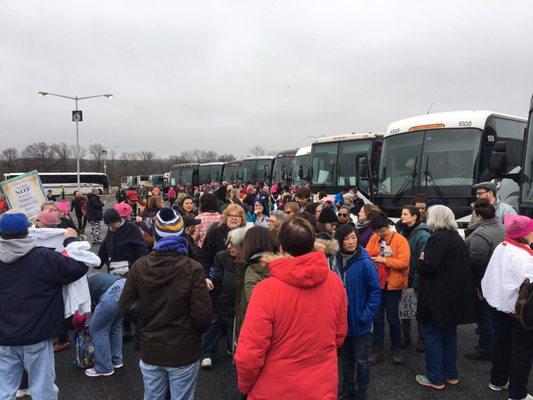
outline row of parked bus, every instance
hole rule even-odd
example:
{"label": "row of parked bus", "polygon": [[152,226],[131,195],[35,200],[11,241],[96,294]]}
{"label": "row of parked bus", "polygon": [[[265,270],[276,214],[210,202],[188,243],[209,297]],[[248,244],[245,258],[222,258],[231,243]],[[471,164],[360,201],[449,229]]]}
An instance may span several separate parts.
{"label": "row of parked bus", "polygon": [[398,217],[404,204],[412,202],[416,195],[423,194],[436,203],[447,204],[460,219],[471,214],[472,185],[477,182],[494,179],[500,184],[499,197],[517,208],[519,201],[524,210],[531,210],[532,196],[531,180],[533,139],[527,140],[527,119],[490,111],[459,111],[424,115],[392,122],[384,132],[354,133],[317,138],[310,146],[281,152],[275,156],[248,157],[240,161],[174,165],[168,174],[147,176],[127,177],[124,186],[164,184],[196,185],[214,182],[283,184],[294,185],[309,184],[313,192],[325,191],[329,196],[338,193],[343,186],[357,186],[362,197],[377,204],[392,217]]}

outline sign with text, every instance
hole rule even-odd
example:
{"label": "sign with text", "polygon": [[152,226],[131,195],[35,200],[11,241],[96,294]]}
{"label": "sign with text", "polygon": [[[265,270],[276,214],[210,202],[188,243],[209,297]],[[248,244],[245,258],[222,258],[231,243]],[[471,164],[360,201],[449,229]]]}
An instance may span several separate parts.
{"label": "sign with text", "polygon": [[401,299],[399,306],[399,313],[400,319],[416,319],[417,309],[417,297],[415,292],[413,288],[403,289]]}
{"label": "sign with text", "polygon": [[37,215],[41,210],[41,205],[48,200],[47,199],[37,171],[36,170],[20,175],[14,178],[0,182],[0,188],[6,199],[9,209],[15,209],[24,212],[30,220],[36,219]]}

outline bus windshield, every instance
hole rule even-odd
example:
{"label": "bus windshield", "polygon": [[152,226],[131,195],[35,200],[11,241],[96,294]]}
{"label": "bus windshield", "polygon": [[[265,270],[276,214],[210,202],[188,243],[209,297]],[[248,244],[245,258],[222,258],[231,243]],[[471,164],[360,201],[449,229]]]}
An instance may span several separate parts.
{"label": "bus windshield", "polygon": [[385,138],[381,160],[379,190],[381,194],[396,194],[405,183],[410,180],[411,185],[466,186],[471,186],[474,182],[474,168],[479,152],[481,136],[481,131],[477,129],[439,129],[394,135]]}
{"label": "bus windshield", "polygon": [[[370,154],[370,150],[372,142],[367,140],[358,140],[356,141],[348,141],[340,142],[338,156],[338,180],[337,185],[342,186],[346,185],[353,186],[357,185],[357,166],[358,158],[362,157],[366,158],[368,164]],[[366,177],[360,177],[365,179],[361,179],[359,183],[366,192],[370,185],[368,173]],[[369,172],[368,167],[367,170]]]}
{"label": "bus windshield", "polygon": [[[294,184],[301,185],[307,183],[306,179],[309,173],[309,168],[311,160],[311,155],[305,155],[301,156],[295,157],[295,161],[293,171],[292,180]],[[302,171],[303,179],[299,177],[301,176],[299,171]]]}
{"label": "bus windshield", "polygon": [[256,168],[256,172],[255,176],[257,181],[263,181],[268,180],[271,174],[272,159],[260,159],[258,160],[257,161]]}
{"label": "bus windshield", "polygon": [[335,185],[335,173],[338,143],[326,143],[322,144],[313,145],[312,154],[312,172],[311,185]]}
{"label": "bus windshield", "polygon": [[532,204],[533,202],[533,183],[532,179],[533,175],[533,125],[531,120],[529,124],[528,134],[527,145],[525,149],[525,153],[523,169],[523,175],[522,198],[522,202]]}
{"label": "bus windshield", "polygon": [[243,182],[247,183],[252,181],[253,179],[253,171],[255,163],[255,160],[245,160],[243,163],[243,167],[242,178]]}
{"label": "bus windshield", "polygon": [[208,165],[201,165],[199,168],[199,180],[200,184],[204,184],[211,183],[210,168],[210,166]]}
{"label": "bus windshield", "polygon": [[295,157],[291,156],[285,156],[276,158],[274,166],[273,178],[273,182],[279,183],[283,181],[287,181],[290,180],[293,174],[293,169]]}

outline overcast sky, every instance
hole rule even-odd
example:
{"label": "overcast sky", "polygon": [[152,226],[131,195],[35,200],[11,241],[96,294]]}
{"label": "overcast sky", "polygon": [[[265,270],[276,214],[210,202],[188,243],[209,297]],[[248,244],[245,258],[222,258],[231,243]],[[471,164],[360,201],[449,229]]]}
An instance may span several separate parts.
{"label": "overcast sky", "polygon": [[1,148],[14,146],[20,149],[34,141],[74,143],[75,137],[71,114],[74,104],[65,99],[37,96],[38,91],[83,96],[113,92],[115,99],[98,98],[79,103],[85,117],[79,128],[82,146],[98,142],[121,151],[154,150],[161,157],[194,148],[244,155],[255,144],[274,150],[310,145],[313,136],[361,131],[382,131],[395,120],[425,113],[433,102],[432,112],[466,109],[488,109],[526,117],[533,86],[533,8],[530,1],[407,1],[289,1],[216,0],[168,1],[6,1],[0,2],[0,86],[2,93],[0,104]]}

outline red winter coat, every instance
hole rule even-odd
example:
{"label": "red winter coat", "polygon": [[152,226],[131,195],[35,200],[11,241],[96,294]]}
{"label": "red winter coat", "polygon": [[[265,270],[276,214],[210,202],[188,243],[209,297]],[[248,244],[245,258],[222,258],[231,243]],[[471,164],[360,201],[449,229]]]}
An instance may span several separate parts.
{"label": "red winter coat", "polygon": [[337,348],[341,346],[347,333],[347,301],[345,289],[337,275],[329,269],[327,260],[323,252],[314,252],[295,258],[279,258],[269,264],[270,276],[259,283],[254,289],[238,341],[235,359],[238,376],[238,385],[240,392],[248,394],[248,399],[299,399],[314,400],[337,399],[338,385]]}

